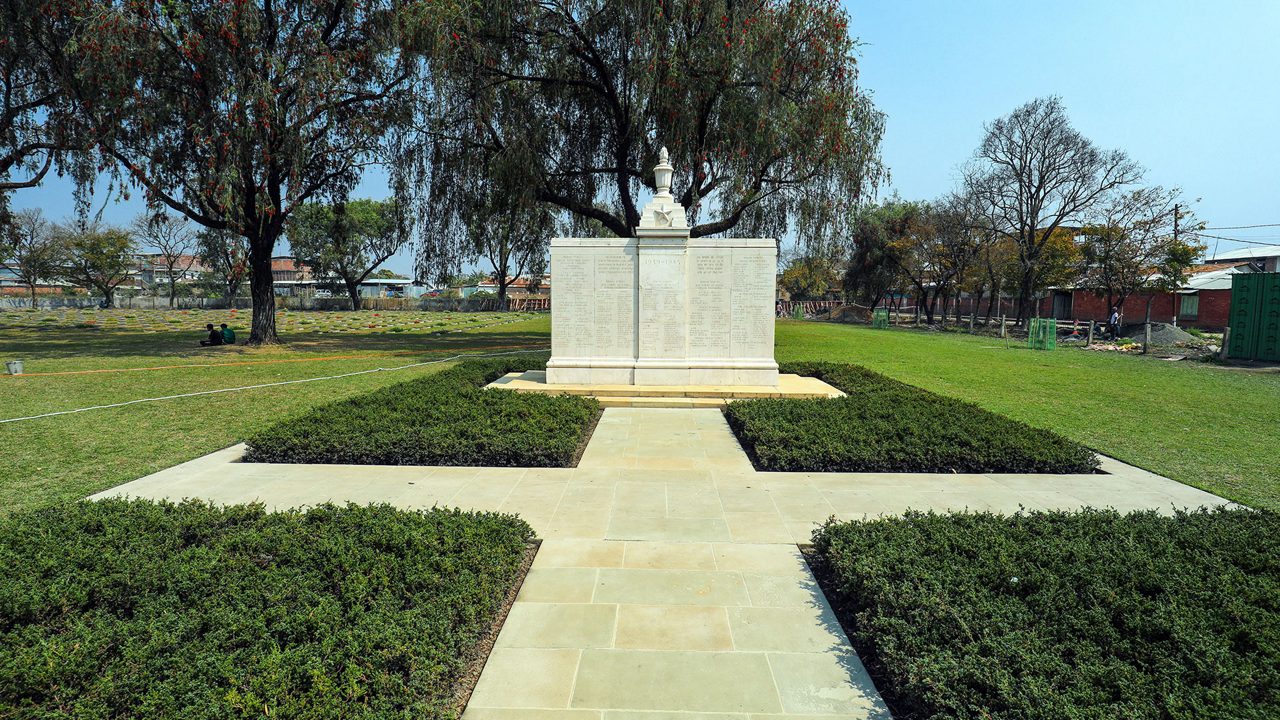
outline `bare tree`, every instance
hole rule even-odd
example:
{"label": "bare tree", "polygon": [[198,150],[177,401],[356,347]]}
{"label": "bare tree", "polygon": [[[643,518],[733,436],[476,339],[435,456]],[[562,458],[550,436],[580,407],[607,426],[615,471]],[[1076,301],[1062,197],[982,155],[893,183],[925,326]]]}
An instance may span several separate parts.
{"label": "bare tree", "polygon": [[190,222],[183,216],[169,214],[162,211],[152,214],[145,214],[138,217],[133,224],[134,235],[141,240],[143,245],[155,248],[159,251],[158,265],[164,268],[170,308],[174,306],[179,280],[189,271],[196,261],[196,236]]}
{"label": "bare tree", "polygon": [[1065,224],[1082,222],[1099,201],[1118,188],[1140,181],[1144,170],[1120,150],[1101,150],[1070,125],[1065,108],[1058,97],[1038,98],[986,126],[986,135],[975,155],[975,161],[965,172],[965,190],[985,199],[992,209],[1000,230],[1013,238],[1017,245],[1019,265],[1017,316],[1019,323],[1030,314],[1032,297],[1041,273],[1041,258],[1053,234]]}
{"label": "bare tree", "polygon": [[991,241],[994,235],[983,221],[983,217],[978,213],[978,202],[969,195],[953,195],[940,200],[929,208],[930,226],[934,229],[929,244],[924,248],[931,274],[932,293],[927,307],[931,323],[939,299],[945,303],[951,292],[958,292],[958,286],[977,258],[985,243]]}
{"label": "bare tree", "polygon": [[11,266],[18,280],[29,287],[32,307],[36,307],[36,286],[43,280],[52,279],[58,274],[64,255],[62,246],[54,235],[51,227],[38,209],[29,209],[17,213],[13,220],[13,234],[14,244],[9,256],[13,261]]}
{"label": "bare tree", "polygon": [[1193,232],[1202,225],[1180,200],[1180,191],[1176,188],[1169,190],[1156,186],[1115,194],[1100,204],[1092,219],[1080,232],[1084,263],[1082,271],[1084,284],[1106,299],[1108,307],[1122,305],[1129,296],[1148,288],[1159,273],[1159,265],[1170,253],[1172,243],[1187,239],[1176,237],[1175,224],[1180,224],[1182,231]]}

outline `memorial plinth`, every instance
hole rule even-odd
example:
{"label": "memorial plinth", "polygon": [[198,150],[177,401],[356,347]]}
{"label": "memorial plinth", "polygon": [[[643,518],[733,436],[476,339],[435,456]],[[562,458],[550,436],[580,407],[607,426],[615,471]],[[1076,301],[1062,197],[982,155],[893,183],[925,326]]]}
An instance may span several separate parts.
{"label": "memorial plinth", "polygon": [[690,238],[685,210],[670,193],[671,168],[664,148],[655,172],[657,193],[645,208],[633,238],[556,238],[551,244],[552,303],[552,356],[547,365],[547,385],[729,386],[777,387],[778,371],[773,352],[775,284],[777,247],[775,239]]}

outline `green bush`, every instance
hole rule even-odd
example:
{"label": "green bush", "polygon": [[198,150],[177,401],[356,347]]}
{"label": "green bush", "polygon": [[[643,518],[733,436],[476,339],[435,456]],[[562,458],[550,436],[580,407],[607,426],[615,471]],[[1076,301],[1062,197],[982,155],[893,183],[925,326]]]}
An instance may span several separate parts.
{"label": "green bush", "polygon": [[0,718],[175,718],[450,718],[458,682],[520,571],[531,528],[514,516],[444,510],[405,512],[386,506],[318,507],[307,512],[267,513],[259,506],[214,507],[193,501],[179,504],[112,500],[77,504],[0,518],[0,691]]}
{"label": "green bush", "polygon": [[569,466],[600,411],[598,402],[590,398],[519,393],[502,390],[484,390],[483,386],[507,373],[543,368],[546,356],[515,355],[508,358],[467,361],[438,373],[317,408],[268,428],[247,439],[246,462],[545,467]]}
{"label": "green bush", "polygon": [[919,514],[871,522],[829,524],[814,534],[820,573],[826,575],[837,610],[897,716],[923,719],[1058,720],[1063,718],[1168,719],[1259,719],[1280,717],[1280,515],[1264,511],[1219,509],[1162,516],[1150,511],[1123,516],[1111,511],[1033,513],[1004,517],[987,514]]}
{"label": "green bush", "polygon": [[758,468],[769,471],[1086,473],[1096,471],[1100,462],[1090,450],[1057,434],[1000,416],[968,403],[938,395],[882,376],[859,366],[828,363],[795,363],[783,366],[783,372],[814,376],[847,393],[847,397],[828,399],[765,399],[733,402],[726,408],[727,419]]}

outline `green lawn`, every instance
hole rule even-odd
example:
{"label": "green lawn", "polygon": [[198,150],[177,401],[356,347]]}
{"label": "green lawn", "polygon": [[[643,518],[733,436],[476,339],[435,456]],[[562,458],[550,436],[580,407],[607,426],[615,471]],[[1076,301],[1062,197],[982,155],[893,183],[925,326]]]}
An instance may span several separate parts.
{"label": "green lawn", "polygon": [[1107,455],[1254,507],[1280,508],[1280,373],[1248,372],[1200,364],[1071,349],[1032,351],[1012,341],[1007,350],[1003,340],[957,334],[792,321],[781,321],[777,330],[778,360],[824,360],[857,363],[907,383],[965,400],[1035,426],[1051,429]]}
{"label": "green lawn", "polygon": [[[1065,349],[1037,353],[991,338],[791,321],[778,323],[778,359],[855,362],[902,381],[965,400],[1036,426],[1051,429],[1104,453],[1247,504],[1280,509],[1280,374],[1249,373],[1186,363]],[[374,328],[340,333],[304,329],[337,324],[323,313],[296,313],[295,331],[284,334],[289,346],[266,349],[196,347],[204,323],[217,321],[216,315],[184,316],[196,326],[161,332],[43,323],[43,327],[0,317],[0,360],[22,358],[29,373],[231,363],[268,363],[121,372],[0,378],[0,419],[155,396],[320,376],[415,362],[457,351],[478,352],[486,348],[545,347],[549,340],[549,318],[474,313],[462,319],[480,327],[437,336],[421,331],[393,333]],[[0,512],[78,498],[238,442],[284,416],[435,371],[439,365],[416,369],[144,404],[0,426]]]}
{"label": "green lawn", "polygon": [[[545,314],[510,323],[511,317],[488,314],[471,314],[495,324],[449,334],[396,333],[328,334],[296,332],[284,336],[289,345],[261,349],[241,347],[199,348],[200,329],[164,333],[67,327],[39,328],[0,325],[0,360],[22,358],[29,376],[0,376],[0,419],[152,397],[316,377],[419,362],[452,355],[548,346],[549,319]],[[418,368],[143,404],[0,425],[0,513],[75,499],[231,445],[283,418],[337,400],[438,371],[441,364]],[[35,373],[123,369],[179,365],[172,369],[42,376]]]}

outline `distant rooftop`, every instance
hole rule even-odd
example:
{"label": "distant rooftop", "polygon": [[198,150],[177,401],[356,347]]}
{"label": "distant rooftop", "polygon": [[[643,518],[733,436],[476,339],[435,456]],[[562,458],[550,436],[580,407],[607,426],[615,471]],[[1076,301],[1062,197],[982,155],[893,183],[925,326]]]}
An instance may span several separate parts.
{"label": "distant rooftop", "polygon": [[1280,257],[1280,245],[1262,245],[1220,252],[1210,259],[1210,262],[1237,260],[1248,260],[1275,257]]}

